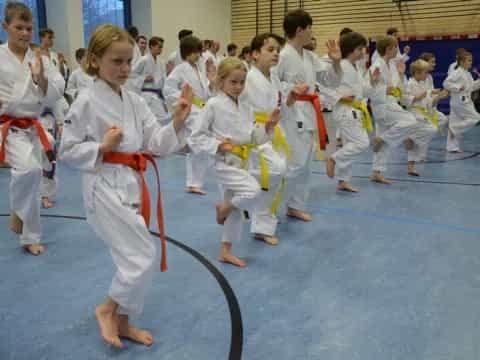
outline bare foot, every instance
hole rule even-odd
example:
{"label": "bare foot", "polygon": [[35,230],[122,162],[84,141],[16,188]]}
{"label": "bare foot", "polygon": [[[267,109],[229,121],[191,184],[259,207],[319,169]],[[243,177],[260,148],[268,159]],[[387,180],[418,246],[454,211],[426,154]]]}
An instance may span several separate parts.
{"label": "bare foot", "polygon": [[246,263],[242,260],[239,258],[235,256],[230,253],[225,253],[227,254],[221,254],[218,259],[220,262],[227,263],[234,265],[238,267],[243,268],[246,266]]}
{"label": "bare foot", "polygon": [[414,162],[409,162],[407,166],[407,171],[408,175],[413,176],[420,176],[416,169],[415,164]]}
{"label": "bare foot", "polygon": [[378,137],[377,137],[373,139],[373,152],[379,152],[382,147],[384,143],[384,140],[382,138]]}
{"label": "bare foot", "polygon": [[118,321],[118,317],[115,312],[104,304],[102,304],[95,309],[95,315],[100,331],[102,337],[105,342],[117,348],[123,348],[123,345],[119,338]]}
{"label": "bare foot", "polygon": [[230,213],[233,207],[229,204],[223,203],[217,203],[215,207],[216,207],[216,220],[217,224],[222,225],[223,225],[226,219]]}
{"label": "bare foot", "polygon": [[154,342],[152,334],[148,331],[137,328],[130,324],[128,320],[128,316],[124,315],[120,315],[119,318],[118,334],[119,336],[147,346],[151,346]]}
{"label": "bare foot", "polygon": [[21,234],[23,230],[23,222],[13,210],[10,215],[10,223],[9,227],[12,232],[19,234]]}
{"label": "bare foot", "polygon": [[257,233],[253,237],[257,240],[263,241],[269,245],[276,246],[274,245],[278,245],[279,241],[277,237],[263,234]]}
{"label": "bare foot", "polygon": [[326,165],[326,169],[328,177],[333,178],[335,175],[335,161],[332,156],[329,156],[327,159]]}
{"label": "bare foot", "polygon": [[373,172],[370,178],[371,181],[387,185],[391,185],[392,183],[392,181],[391,180],[387,180],[380,172]]}
{"label": "bare foot", "polygon": [[337,190],[342,191],[356,193],[360,191],[356,188],[355,188],[349,183],[345,181],[340,181],[337,186]]}
{"label": "bare foot", "polygon": [[224,263],[228,263],[242,268],[246,266],[246,263],[242,260],[231,253],[231,248],[232,244],[227,242],[222,242],[221,250],[219,256],[218,260]]}
{"label": "bare foot", "polygon": [[190,193],[200,195],[206,195],[206,193],[203,189],[198,187],[188,186],[185,191],[188,193]]}
{"label": "bare foot", "polygon": [[53,208],[54,206],[55,205],[51,202],[50,202],[48,197],[42,197],[42,207],[46,209]]}
{"label": "bare foot", "polygon": [[25,245],[23,246],[24,250],[35,256],[42,255],[40,254],[44,253],[45,249],[42,244],[32,244],[28,245]]}
{"label": "bare foot", "polygon": [[288,208],[287,211],[287,215],[288,217],[292,217],[306,222],[312,221],[312,216],[306,212],[296,209],[292,208]]}

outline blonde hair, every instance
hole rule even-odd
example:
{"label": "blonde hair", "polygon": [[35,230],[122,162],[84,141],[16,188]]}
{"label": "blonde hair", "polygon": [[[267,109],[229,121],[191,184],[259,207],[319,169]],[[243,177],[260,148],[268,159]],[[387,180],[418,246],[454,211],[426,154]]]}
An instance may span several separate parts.
{"label": "blonde hair", "polygon": [[398,43],[396,38],[392,36],[384,36],[380,38],[379,38],[376,45],[377,52],[378,52],[380,56],[385,56],[387,49],[388,48],[392,46],[396,46]]}
{"label": "blonde hair", "polygon": [[463,62],[469,58],[471,58],[473,61],[473,57],[472,53],[469,52],[465,50],[458,55],[457,59],[457,63],[459,64]]}
{"label": "blonde hair", "polygon": [[243,61],[237,58],[229,57],[220,62],[217,71],[215,86],[216,90],[220,90],[222,86],[224,81],[233,71],[238,70],[242,70],[247,74],[247,70]]}
{"label": "blonde hair", "polygon": [[90,39],[85,62],[84,69],[86,73],[92,76],[98,75],[98,67],[94,61],[94,57],[101,58],[110,46],[115,42],[121,42],[125,41],[129,43],[133,46],[135,42],[126,31],[112,24],[105,24],[96,28]]}
{"label": "blonde hair", "polygon": [[421,59],[417,59],[417,60],[411,63],[410,68],[410,72],[412,76],[420,72],[427,71],[427,73],[430,69],[430,64],[426,61]]}

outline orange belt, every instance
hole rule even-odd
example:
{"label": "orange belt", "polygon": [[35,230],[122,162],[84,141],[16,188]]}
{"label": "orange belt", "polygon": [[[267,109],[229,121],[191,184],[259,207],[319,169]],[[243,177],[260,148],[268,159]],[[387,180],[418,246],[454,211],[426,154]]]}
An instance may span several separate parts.
{"label": "orange belt", "polygon": [[27,129],[33,126],[36,128],[37,134],[46,154],[49,161],[51,162],[55,161],[55,155],[47,136],[43,128],[38,120],[34,118],[17,118],[7,115],[0,115],[0,124],[3,124],[2,131],[1,130],[2,141],[0,147],[0,163],[3,163],[5,160],[6,151],[5,146],[9,128],[13,126],[23,129]]}
{"label": "orange belt", "polygon": [[160,270],[163,272],[167,270],[166,243],[163,218],[163,212],[161,198],[159,172],[155,160],[151,155],[143,153],[110,152],[109,152],[106,152],[103,156],[103,163],[118,164],[127,166],[138,172],[139,172],[141,181],[141,213],[148,228],[149,227],[150,221],[150,196],[144,174],[147,168],[147,160],[153,165],[156,174],[157,184],[157,222],[159,230],[161,247],[161,257]]}
{"label": "orange belt", "polygon": [[311,103],[314,108],[316,115],[317,128],[318,128],[319,143],[321,150],[325,150],[327,145],[329,142],[327,130],[323,116],[322,110],[321,108],[320,99],[318,95],[314,93],[315,94],[310,94],[298,95],[295,100],[302,101],[307,101],[311,102]]}

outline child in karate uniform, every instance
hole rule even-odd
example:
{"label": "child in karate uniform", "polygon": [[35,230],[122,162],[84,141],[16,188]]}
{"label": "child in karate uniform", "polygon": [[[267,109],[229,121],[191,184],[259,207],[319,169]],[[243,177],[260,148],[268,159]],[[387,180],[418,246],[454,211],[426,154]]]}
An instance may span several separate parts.
{"label": "child in karate uniform", "polygon": [[463,134],[479,123],[480,119],[480,115],[476,110],[471,96],[473,91],[480,89],[480,79],[474,80],[469,70],[471,69],[473,60],[472,53],[465,51],[458,56],[458,68],[449,74],[443,85],[451,94],[450,105],[449,128],[447,140],[447,151],[450,152],[462,153],[460,145]]}
{"label": "child in karate uniform", "polygon": [[48,136],[38,120],[44,106],[51,106],[61,98],[65,84],[59,72],[46,57],[42,57],[38,51],[35,53],[29,48],[33,33],[33,15],[27,6],[19,2],[8,2],[5,8],[4,28],[8,37],[7,43],[0,46],[0,164],[6,160],[11,166],[11,178],[8,192],[12,211],[10,229],[20,235],[20,243],[30,254],[39,255],[45,250],[40,243],[41,238],[39,189],[42,175],[42,169],[50,168],[55,158]]}
{"label": "child in karate uniform", "polygon": [[93,84],[93,78],[85,72],[84,67],[84,61],[86,53],[86,49],[82,48],[78,48],[75,53],[76,59],[79,66],[78,68],[74,70],[69,78],[67,86],[65,93],[73,100],[76,98],[81,90],[90,86]]}
{"label": "child in karate uniform", "polygon": [[242,236],[242,216],[244,211],[253,212],[260,203],[261,187],[255,176],[251,172],[251,158],[257,156],[251,152],[272,139],[274,127],[278,124],[280,113],[279,109],[275,109],[264,123],[255,123],[254,113],[249,103],[241,100],[240,96],[244,88],[247,71],[241,59],[227,58],[221,62],[218,69],[217,80],[218,94],[213,98],[209,100],[200,115],[193,123],[193,130],[190,139],[193,151],[206,153],[215,158],[215,171],[217,179],[224,196],[224,201],[216,205],[217,217],[217,223],[224,226],[219,261],[228,263],[241,267],[246,266],[245,262],[231,253],[232,243],[240,240]]}
{"label": "child in karate uniform", "polygon": [[[60,149],[60,159],[83,172],[83,195],[86,211],[87,220],[95,232],[107,245],[117,269],[106,301],[96,308],[95,314],[103,340],[119,349],[123,346],[120,336],[150,346],[153,342],[153,336],[147,331],[138,329],[130,324],[129,316],[142,313],[146,293],[150,285],[156,257],[155,246],[148,227],[150,215],[149,197],[143,173],[149,161],[159,175],[152,155],[165,156],[179,149],[183,135],[183,125],[191,106],[191,90],[187,86],[179,97],[172,122],[164,127],[160,125],[143,99],[123,86],[128,78],[133,54],[134,41],[127,32],[113,25],[107,24],[97,28],[90,39],[86,64],[86,72],[95,78],[93,86],[81,92],[68,113],[65,123]],[[157,217],[162,247],[161,266],[162,271],[166,270],[165,242],[161,206],[158,186]]]}
{"label": "child in karate uniform", "polygon": [[373,131],[372,120],[366,102],[373,91],[372,85],[376,82],[379,76],[379,70],[365,77],[361,68],[357,67],[357,63],[363,56],[364,49],[367,45],[367,40],[360,33],[350,32],[340,37],[340,46],[343,58],[341,64],[343,74],[340,86],[335,89],[339,99],[333,110],[333,116],[342,136],[343,146],[329,157],[326,164],[328,176],[332,178],[336,175],[338,181],[337,190],[351,192],[359,192],[350,183],[352,165],[359,155],[368,148],[369,144],[368,132]]}
{"label": "child in karate uniform", "polygon": [[440,112],[435,108],[438,101],[448,96],[448,92],[444,91],[433,93],[433,85],[428,79],[429,72],[431,68],[430,64],[423,60],[419,59],[411,64],[410,69],[411,77],[408,81],[406,89],[406,96],[409,100],[409,108],[416,118],[417,123],[414,128],[415,139],[409,147],[408,152],[408,162],[407,173],[411,176],[419,176],[415,164],[419,162],[424,157],[427,152],[428,146],[434,136],[437,132],[440,125]]}
{"label": "child in karate uniform", "polygon": [[149,41],[149,47],[150,51],[143,56],[135,65],[132,71],[129,81],[134,84],[134,88],[145,100],[158,120],[162,124],[166,124],[170,121],[171,117],[168,111],[163,93],[163,88],[165,81],[165,66],[161,61],[159,56],[163,48],[163,39],[156,37],[152,37]]}
{"label": "child in karate uniform", "polygon": [[[281,112],[284,116],[289,110],[287,105],[293,105],[296,96],[292,93],[288,99],[284,96],[281,84],[275,72],[271,71],[278,62],[280,45],[275,34],[265,33],[256,36],[252,41],[250,46],[252,59],[252,64],[246,78],[245,88],[240,99],[247,101],[252,107],[255,114],[256,122],[264,122],[267,118],[266,114],[269,114],[277,108],[281,108]],[[269,184],[267,189],[261,193],[259,205],[252,215],[251,232],[257,240],[264,240],[267,244],[274,245],[278,244],[278,239],[275,234],[278,221],[276,215],[276,211],[284,191],[287,161],[292,161],[292,155],[283,131],[277,124],[273,141],[259,146],[259,150],[265,158],[268,165]],[[261,176],[262,169],[257,160],[255,164],[254,173]],[[299,91],[307,91],[305,87]]]}
{"label": "child in karate uniform", "polygon": [[302,48],[310,43],[312,34],[312,18],[308,13],[302,10],[295,10],[288,13],[285,17],[283,25],[288,41],[280,54],[280,59],[276,71],[282,83],[284,90],[288,91],[299,85],[306,86],[308,93],[297,96],[297,100],[289,113],[282,122],[282,126],[285,131],[287,141],[291,149],[293,161],[289,162],[287,172],[287,188],[285,192],[285,199],[287,206],[287,215],[304,221],[311,221],[312,217],[306,210],[310,186],[311,166],[317,138],[323,151],[328,141],[328,137],[323,119],[318,95],[314,93],[317,80],[323,85],[333,87],[337,86],[341,77],[341,70],[340,66],[341,54],[338,44],[334,41],[329,41],[327,45],[329,60],[320,61],[309,51]]}
{"label": "child in karate uniform", "polygon": [[[187,129],[189,129],[191,124],[198,115],[211,95],[213,88],[213,84],[212,80],[215,74],[209,73],[210,79],[202,72],[198,65],[198,61],[202,50],[202,44],[200,40],[192,35],[182,38],[180,45],[180,51],[183,62],[176,66],[174,70],[167,77],[164,88],[164,93],[166,101],[169,106],[174,106],[178,98],[181,89],[185,84],[189,84],[193,88],[194,94],[194,99],[192,109],[187,122]],[[186,192],[201,195],[205,194],[203,187],[206,173],[211,166],[211,160],[206,154],[188,152],[186,159]],[[191,147],[188,135],[187,137],[187,144]]]}

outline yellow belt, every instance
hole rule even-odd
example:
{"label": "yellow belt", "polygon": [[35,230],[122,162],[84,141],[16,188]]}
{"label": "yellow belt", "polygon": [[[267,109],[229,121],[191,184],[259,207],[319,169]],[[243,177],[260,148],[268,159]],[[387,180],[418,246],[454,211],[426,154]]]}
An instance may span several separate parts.
{"label": "yellow belt", "polygon": [[[290,149],[285,137],[282,132],[282,131],[278,125],[274,127],[274,135],[272,141],[273,148],[278,152],[282,151],[285,155],[288,162],[292,161],[293,159]],[[268,120],[270,115],[264,112],[255,112],[255,119],[256,123],[262,124],[266,124]]]}
{"label": "yellow belt", "polygon": [[438,114],[434,109],[430,112],[425,108],[418,106],[413,106],[413,109],[417,111],[424,116],[427,120],[431,122],[434,127],[439,131],[441,132],[441,130],[439,127],[439,118]]}
{"label": "yellow belt", "polygon": [[230,152],[235,155],[239,157],[242,161],[242,167],[247,170],[248,166],[248,162],[250,155],[251,150],[256,149],[258,153],[260,166],[260,184],[263,191],[268,191],[269,187],[269,179],[268,164],[266,159],[264,155],[258,147],[257,145],[253,144],[246,144],[242,145],[234,145]]}
{"label": "yellow belt", "polygon": [[391,94],[390,95],[395,97],[396,98],[400,100],[402,97],[402,92],[400,88],[399,87],[395,87],[391,90]]}
{"label": "yellow belt", "polygon": [[371,116],[369,111],[365,103],[358,101],[349,101],[341,100],[340,103],[341,104],[345,105],[350,106],[362,112],[362,124],[365,129],[370,133],[373,131],[373,125]]}
{"label": "yellow belt", "polygon": [[286,185],[286,179],[284,176],[281,181],[280,187],[279,187],[271,205],[270,212],[272,215],[276,215],[278,207],[282,199],[283,195]]}
{"label": "yellow belt", "polygon": [[201,108],[205,107],[205,101],[201,99],[194,97],[192,100],[192,104],[196,105],[197,107]]}

